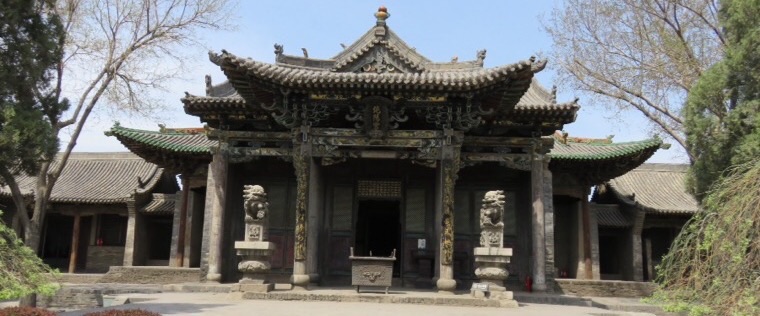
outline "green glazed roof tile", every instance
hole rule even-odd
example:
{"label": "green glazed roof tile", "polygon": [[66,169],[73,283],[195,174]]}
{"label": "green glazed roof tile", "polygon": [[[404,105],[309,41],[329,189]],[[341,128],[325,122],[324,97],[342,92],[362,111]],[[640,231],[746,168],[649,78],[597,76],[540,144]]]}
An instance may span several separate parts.
{"label": "green glazed roof tile", "polygon": [[613,143],[608,139],[597,140],[595,139],[580,139],[576,138],[572,139],[564,138],[555,134],[555,143],[554,147],[549,154],[553,159],[564,160],[603,160],[612,159],[637,154],[644,151],[662,147],[663,143],[661,139],[657,138],[639,141]]}
{"label": "green glazed roof tile", "polygon": [[164,150],[176,153],[191,154],[211,154],[210,147],[215,146],[217,142],[208,139],[202,129],[163,129],[160,131],[151,131],[126,128],[117,124],[110,129],[105,135],[117,137],[125,146],[130,147],[136,145],[145,145],[158,150]]}

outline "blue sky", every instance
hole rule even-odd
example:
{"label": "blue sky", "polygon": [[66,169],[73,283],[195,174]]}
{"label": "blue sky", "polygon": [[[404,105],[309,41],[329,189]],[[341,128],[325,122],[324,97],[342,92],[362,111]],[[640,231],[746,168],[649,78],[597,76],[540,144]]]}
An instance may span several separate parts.
{"label": "blue sky", "polygon": [[[374,13],[380,5],[386,6],[391,16],[387,21],[389,27],[419,52],[434,61],[448,61],[455,55],[461,60],[475,59],[476,50],[487,49],[486,67],[493,67],[526,59],[534,55],[545,57],[551,53],[551,40],[542,28],[541,21],[549,18],[552,8],[561,4],[560,0],[508,1],[408,1],[335,1],[243,1],[238,5],[237,17],[230,17],[239,26],[233,31],[201,33],[205,47],[198,47],[182,80],[178,80],[171,85],[169,91],[160,95],[168,110],[158,114],[158,118],[148,119],[141,117],[115,117],[102,111],[95,116],[78,141],[75,151],[127,151],[115,138],[102,135],[117,119],[124,126],[155,130],[160,122],[173,127],[202,126],[198,118],[184,114],[180,100],[184,91],[200,95],[204,94],[203,75],[210,74],[216,84],[226,79],[219,69],[208,60],[207,51],[224,49],[239,56],[245,56],[267,62],[274,62],[273,43],[284,44],[285,54],[300,55],[302,47],[307,48],[311,58],[330,58],[341,50],[340,43],[350,44],[375,24]],[[565,126],[571,136],[602,138],[613,134],[616,142],[638,140],[651,137],[651,127],[639,114],[632,112],[613,113],[599,106],[591,106],[584,103],[584,95],[563,87],[561,82],[557,82],[550,58],[548,68],[536,75],[540,82],[548,88],[555,84],[559,86],[558,101],[569,101],[578,96],[582,107],[576,122]],[[674,146],[669,150],[660,150],[649,162],[685,162],[685,155]]]}

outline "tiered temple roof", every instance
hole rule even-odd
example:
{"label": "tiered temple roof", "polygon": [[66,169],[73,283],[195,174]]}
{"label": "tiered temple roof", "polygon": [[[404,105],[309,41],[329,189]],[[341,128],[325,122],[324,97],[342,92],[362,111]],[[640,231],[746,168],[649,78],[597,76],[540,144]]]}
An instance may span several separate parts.
{"label": "tiered temple roof", "polygon": [[[556,143],[550,153],[552,171],[573,174],[585,184],[592,185],[616,177],[641,164],[662,146],[662,140],[656,139],[626,143],[612,143],[610,139],[587,141],[552,133],[575,120],[579,106],[576,100],[559,104],[556,99],[556,88],[549,91],[535,80],[534,75],[545,67],[546,63],[531,57],[513,64],[484,69],[485,50],[477,52],[473,61],[433,62],[418,53],[387,26],[388,11],[382,8],[376,13],[377,23],[355,42],[330,59],[314,59],[305,49],[302,56],[287,55],[281,45],[275,44],[275,63],[271,64],[237,56],[229,52],[210,53],[210,60],[221,68],[228,80],[215,85],[206,77],[205,96],[187,94],[182,100],[186,113],[199,117],[212,132],[235,131],[239,132],[286,131],[302,126],[351,130],[359,128],[354,118],[367,114],[355,110],[360,107],[371,108],[362,100],[380,97],[387,101],[378,115],[392,119],[397,130],[459,130],[469,137],[516,137],[525,138],[543,136],[546,144]],[[217,142],[208,139],[201,129],[163,129],[159,132],[130,129],[115,125],[107,134],[115,136],[132,151],[152,162],[177,169],[192,167],[210,161],[210,148]]]}
{"label": "tiered temple roof", "polygon": [[[221,68],[229,80],[218,85],[211,84],[210,76],[206,78],[206,96],[188,95],[182,99],[186,113],[197,116],[212,128],[232,126],[239,130],[286,130],[307,121],[309,126],[349,127],[354,125],[344,119],[361,98],[368,96],[383,96],[394,101],[396,109],[409,114],[409,120],[401,124],[400,129],[440,129],[443,125],[466,131],[474,135],[503,135],[516,132],[526,136],[537,131],[547,135],[573,121],[579,108],[576,101],[558,104],[554,93],[550,93],[533,80],[533,76],[545,67],[546,61],[535,60],[534,56],[512,64],[491,68],[484,68],[485,50],[477,52],[475,60],[468,61],[434,62],[419,54],[386,25],[387,11],[380,10],[376,13],[377,23],[355,42],[330,59],[314,59],[304,50],[304,57],[287,55],[281,45],[275,45],[276,63],[272,64],[241,57],[224,50],[220,53],[210,53],[210,60]],[[435,121],[442,111],[449,111],[449,122]],[[463,115],[466,125],[460,122]]]}

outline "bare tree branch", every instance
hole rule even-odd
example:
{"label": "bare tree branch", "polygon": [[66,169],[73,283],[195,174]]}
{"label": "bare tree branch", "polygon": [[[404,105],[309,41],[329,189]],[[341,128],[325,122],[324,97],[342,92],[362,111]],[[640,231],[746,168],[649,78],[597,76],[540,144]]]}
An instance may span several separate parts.
{"label": "bare tree branch", "polygon": [[713,0],[566,0],[560,8],[555,8],[550,19],[544,22],[544,27],[553,40],[553,64],[557,69],[561,84],[569,85],[569,89],[581,90],[587,93],[589,105],[618,109],[634,109],[653,124],[658,132],[671,138],[685,148],[681,109],[686,96],[699,75],[723,56],[725,41],[716,17],[717,3]]}
{"label": "bare tree branch", "polygon": [[39,244],[39,232],[53,187],[63,171],[82,131],[93,112],[100,108],[107,107],[134,112],[149,111],[157,106],[151,103],[148,92],[153,89],[160,89],[179,72],[176,67],[183,65],[180,61],[181,54],[166,53],[187,50],[189,45],[198,43],[198,31],[225,29],[235,5],[226,0],[59,0],[57,9],[66,30],[65,52],[57,72],[55,91],[57,97],[72,96],[72,108],[66,114],[66,119],[54,121],[54,131],[58,137],[63,130],[71,132],[69,140],[61,154],[56,157],[56,162],[44,161],[36,179],[34,212],[26,228],[27,245],[34,247]]}

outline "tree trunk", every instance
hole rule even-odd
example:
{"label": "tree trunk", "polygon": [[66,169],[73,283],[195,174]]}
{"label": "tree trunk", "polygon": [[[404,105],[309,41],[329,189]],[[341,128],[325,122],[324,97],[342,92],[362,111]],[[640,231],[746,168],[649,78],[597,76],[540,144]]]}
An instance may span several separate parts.
{"label": "tree trunk", "polygon": [[28,224],[25,228],[24,244],[28,247],[32,249],[35,253],[39,254],[39,248],[41,237],[41,229],[42,225],[41,221],[37,221],[33,218]]}

